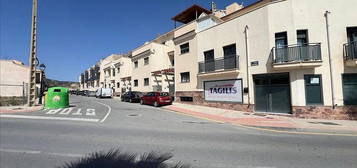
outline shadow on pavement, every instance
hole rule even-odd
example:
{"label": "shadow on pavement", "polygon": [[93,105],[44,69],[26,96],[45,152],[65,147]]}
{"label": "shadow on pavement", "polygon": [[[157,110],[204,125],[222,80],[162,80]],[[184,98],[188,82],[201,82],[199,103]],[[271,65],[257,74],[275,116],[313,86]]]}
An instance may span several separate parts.
{"label": "shadow on pavement", "polygon": [[96,152],[89,154],[78,160],[66,163],[62,166],[57,168],[190,168],[190,166],[181,163],[173,164],[164,163],[171,158],[172,158],[172,154],[167,153],[163,154],[159,154],[155,152],[146,153],[141,155],[121,152],[119,149],[113,149],[106,152]]}

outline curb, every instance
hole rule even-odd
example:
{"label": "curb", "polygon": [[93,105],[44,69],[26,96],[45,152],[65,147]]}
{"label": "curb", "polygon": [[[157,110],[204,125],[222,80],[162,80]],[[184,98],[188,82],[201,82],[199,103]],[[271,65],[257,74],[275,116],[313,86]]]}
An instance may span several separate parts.
{"label": "curb", "polygon": [[0,109],[0,114],[13,113],[22,113],[33,112],[38,111],[43,109],[45,108],[41,105],[42,106],[36,106],[31,108],[25,109],[13,110],[15,109]]}
{"label": "curb", "polygon": [[[278,127],[260,126],[241,124],[239,122],[235,122],[234,119],[230,119],[226,117],[222,117],[218,116],[214,117],[215,116],[211,114],[207,115],[203,113],[197,112],[191,113],[187,113],[182,111],[176,110],[171,109],[167,107],[166,107],[161,108],[161,109],[179,114],[189,116],[206,120],[213,121],[219,123],[228,123],[237,126],[245,128],[257,130],[270,132],[281,133],[289,134],[310,135],[317,135],[338,136],[342,136],[357,137],[357,133],[341,133],[335,132],[331,133],[327,132],[323,132],[320,130],[310,131],[308,131],[300,130],[305,128],[292,127],[294,128],[288,127]],[[191,111],[193,110],[189,110],[187,111]],[[209,117],[211,116],[212,118]],[[224,119],[229,119],[227,120]]]}

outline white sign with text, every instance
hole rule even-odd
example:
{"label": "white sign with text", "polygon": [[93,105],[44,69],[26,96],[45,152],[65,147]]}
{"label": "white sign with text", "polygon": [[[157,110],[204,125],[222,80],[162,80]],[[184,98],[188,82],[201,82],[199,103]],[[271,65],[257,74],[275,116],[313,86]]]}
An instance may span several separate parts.
{"label": "white sign with text", "polygon": [[205,100],[208,101],[214,101],[233,102],[243,103],[242,96],[242,80],[240,79],[235,79],[233,80],[211,81],[205,81],[204,85],[205,91],[204,89],[205,95]]}

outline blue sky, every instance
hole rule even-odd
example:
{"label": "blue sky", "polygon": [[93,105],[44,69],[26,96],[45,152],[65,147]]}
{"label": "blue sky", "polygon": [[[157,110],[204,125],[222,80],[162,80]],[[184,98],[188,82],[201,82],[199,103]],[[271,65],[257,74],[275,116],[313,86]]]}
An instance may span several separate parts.
{"label": "blue sky", "polygon": [[[158,34],[162,34],[169,31],[174,28],[174,23],[171,18],[194,3],[210,9],[210,1],[204,0],[132,0],[128,1],[116,0],[39,0],[38,56],[41,62],[46,64],[46,74],[48,78],[60,80],[73,81],[78,81],[79,74],[102,58],[114,53],[121,53],[129,51],[156,37]],[[0,0],[0,59],[16,59],[28,64],[30,40],[32,0]],[[243,3],[245,6],[258,0],[216,0],[217,7],[221,9],[234,2]]]}

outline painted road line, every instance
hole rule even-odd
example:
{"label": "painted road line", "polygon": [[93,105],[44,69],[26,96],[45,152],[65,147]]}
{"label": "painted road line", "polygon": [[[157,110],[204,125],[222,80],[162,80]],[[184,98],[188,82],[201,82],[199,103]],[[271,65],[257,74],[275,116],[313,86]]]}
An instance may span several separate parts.
{"label": "painted road line", "polygon": [[73,109],[74,108],[65,108],[58,114],[62,115],[66,115],[70,114]]}
{"label": "painted road line", "polygon": [[47,112],[45,113],[48,114],[54,114],[58,113],[61,109],[52,109]]}
{"label": "painted road line", "polygon": [[79,107],[75,113],[72,113],[72,115],[83,115],[81,112],[82,109],[80,108]]}
{"label": "painted road line", "polygon": [[87,109],[86,114],[88,116],[95,116],[96,114],[95,113],[95,109]]}
{"label": "painted road line", "polygon": [[107,107],[108,108],[108,112],[107,113],[104,117],[100,122],[101,123],[103,123],[104,122],[111,112],[111,107],[109,105],[96,101],[98,103]]}
{"label": "painted road line", "polygon": [[10,149],[6,149],[0,148],[0,152],[14,153],[31,154],[35,154],[52,155],[57,156],[72,157],[76,157],[76,158],[84,156],[85,155],[79,154],[74,154],[64,153],[48,152],[44,152],[36,150],[26,150]]}
{"label": "painted road line", "polygon": [[99,122],[99,119],[93,119],[81,118],[77,118],[61,117],[54,117],[38,116],[34,116],[18,115],[7,115],[3,114],[5,115],[0,115],[0,118],[11,118],[26,119],[30,119],[47,120],[61,120],[78,121],[95,122]]}

